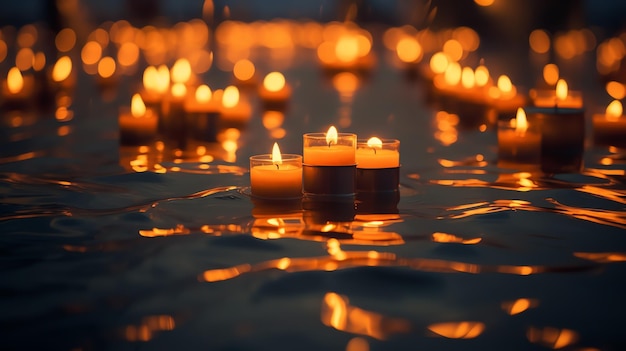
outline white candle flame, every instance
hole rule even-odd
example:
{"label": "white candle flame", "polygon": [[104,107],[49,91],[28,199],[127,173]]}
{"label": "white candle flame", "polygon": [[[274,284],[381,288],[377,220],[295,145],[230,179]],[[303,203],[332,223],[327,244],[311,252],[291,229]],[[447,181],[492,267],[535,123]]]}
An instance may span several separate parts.
{"label": "white candle flame", "polygon": [[327,134],[326,135],[326,141],[329,146],[333,143],[336,144],[337,144],[338,138],[338,134],[337,129],[333,126],[331,126],[328,130]]}
{"label": "white candle flame", "polygon": [[274,143],[273,147],[272,156],[272,163],[278,167],[278,165],[282,164],[282,158],[281,153],[279,147],[277,143]]}

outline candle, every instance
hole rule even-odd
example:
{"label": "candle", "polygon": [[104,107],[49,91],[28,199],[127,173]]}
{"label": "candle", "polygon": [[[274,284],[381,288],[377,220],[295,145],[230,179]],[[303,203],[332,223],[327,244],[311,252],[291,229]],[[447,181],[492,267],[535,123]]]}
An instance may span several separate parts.
{"label": "candle", "polygon": [[377,169],[399,167],[399,152],[398,150],[400,142],[397,140],[382,140],[376,137],[373,137],[366,141],[361,141],[357,142],[356,157],[357,168]]}
{"label": "candle", "polygon": [[65,89],[67,90],[72,89],[75,85],[76,81],[76,77],[73,73],[72,66],[72,59],[68,56],[63,56],[57,60],[52,69],[51,74],[52,81],[61,89]]}
{"label": "candle", "polygon": [[279,72],[272,72],[264,77],[263,84],[259,88],[259,96],[264,102],[266,106],[280,105],[285,104],[291,95],[291,87],[285,80],[284,76]]}
{"label": "candle", "polygon": [[12,67],[7,74],[7,78],[2,85],[2,95],[4,107],[23,107],[32,96],[33,96],[35,87],[34,77],[30,75],[24,77],[17,67]]}
{"label": "candle", "polygon": [[242,99],[238,88],[232,85],[225,88],[222,95],[222,108],[221,110],[222,118],[226,125],[224,126],[232,126],[241,127],[249,121],[251,114],[251,106],[246,100]]}
{"label": "candle", "polygon": [[355,155],[356,145],[356,135],[348,133],[338,133],[335,127],[331,126],[327,133],[310,133],[304,134],[303,141],[304,158],[303,175],[303,189],[309,198],[317,195],[334,197],[339,196],[354,196],[355,192],[356,168],[356,159]]}
{"label": "candle", "polygon": [[322,133],[308,133],[304,135],[304,147],[303,151],[305,164],[320,166],[341,166],[354,165],[356,162],[355,154],[356,146],[356,135],[348,133],[338,133],[335,127],[331,126],[326,134]]}
{"label": "candle", "polygon": [[530,164],[537,164],[540,162],[541,142],[541,135],[537,128],[530,129],[525,112],[522,108],[518,108],[516,117],[508,121],[501,121],[498,126],[498,156],[500,160],[505,162],[510,161],[515,163]]}
{"label": "candle", "polygon": [[191,119],[192,133],[196,139],[208,141],[216,141],[217,123],[220,113],[220,104],[217,98],[211,91],[210,87],[204,84],[197,87],[194,94],[190,94],[185,101],[184,106],[185,111]]}
{"label": "candle", "polygon": [[[146,106],[159,114],[159,118],[162,119],[162,102],[170,87],[170,74],[168,69],[165,65],[161,65],[158,69],[154,66],[148,66],[144,71],[142,80],[143,82],[143,89],[139,92]],[[162,124],[158,128],[163,129]]]}
{"label": "candle", "polygon": [[597,114],[593,116],[593,124],[594,140],[595,144],[622,147],[626,147],[626,118],[623,114],[623,108],[621,102],[618,100],[614,100],[607,106],[605,114]]}
{"label": "candle", "polygon": [[156,134],[158,121],[157,117],[152,110],[146,108],[139,94],[134,94],[131,101],[131,107],[130,112],[127,110],[122,110],[119,116],[120,140],[122,144],[132,144],[143,143],[151,140]]}
{"label": "candle", "polygon": [[280,150],[276,142],[273,148],[272,154],[258,155],[250,157],[250,170],[251,194],[256,197],[272,199],[286,199],[300,197],[302,196],[302,156],[290,154],[281,155]]}
{"label": "candle", "polygon": [[539,107],[577,108],[583,108],[583,100],[581,92],[577,91],[569,91],[567,83],[564,79],[558,79],[555,90],[531,90],[530,95],[533,102],[534,106]]}

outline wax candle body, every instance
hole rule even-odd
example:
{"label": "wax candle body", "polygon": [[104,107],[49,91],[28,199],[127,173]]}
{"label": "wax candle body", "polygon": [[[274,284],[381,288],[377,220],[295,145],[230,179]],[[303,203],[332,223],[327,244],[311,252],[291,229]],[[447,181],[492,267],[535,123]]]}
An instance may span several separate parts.
{"label": "wax candle body", "polygon": [[272,155],[258,155],[250,157],[250,170],[251,192],[253,196],[271,199],[281,199],[294,198],[302,196],[302,156],[298,155],[286,154],[282,156],[282,160],[280,164],[272,162]]}
{"label": "wax candle body", "polygon": [[291,88],[289,85],[285,84],[282,88],[276,91],[269,90],[265,86],[261,85],[259,88],[259,97],[263,100],[265,104],[279,104],[286,103],[289,98],[290,98],[291,94]]}
{"label": "wax candle body", "polygon": [[310,146],[304,147],[304,163],[311,165],[324,166],[354,165],[356,161],[355,154],[355,150],[354,146],[344,145],[325,145],[321,146]]}
{"label": "wax candle body", "polygon": [[547,108],[556,106],[559,108],[574,108],[578,109],[583,107],[583,99],[581,91],[569,91],[564,99],[557,99],[556,92],[553,90],[531,90],[530,95],[534,106]]}
{"label": "wax candle body", "polygon": [[610,119],[605,115],[593,115],[593,127],[594,143],[598,145],[608,145],[620,147],[626,147],[626,117],[622,116],[614,119]]}
{"label": "wax candle body", "polygon": [[498,155],[500,160],[512,161],[522,163],[539,163],[541,155],[541,135],[535,131],[528,130],[523,133],[514,130],[513,128],[500,126],[498,130]]}
{"label": "wax candle body", "polygon": [[156,115],[149,109],[141,116],[135,117],[128,110],[124,110],[120,113],[119,117],[120,139],[123,144],[135,144],[149,141],[155,137],[157,133],[158,119]]}
{"label": "wax candle body", "polygon": [[369,169],[388,168],[399,167],[399,153],[397,150],[379,149],[370,148],[366,146],[357,148],[356,153],[357,168],[371,168]]}

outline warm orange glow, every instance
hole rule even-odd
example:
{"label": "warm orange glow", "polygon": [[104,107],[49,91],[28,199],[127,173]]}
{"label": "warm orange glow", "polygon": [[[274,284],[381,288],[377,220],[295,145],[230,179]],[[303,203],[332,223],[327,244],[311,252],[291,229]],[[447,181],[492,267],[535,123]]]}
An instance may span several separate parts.
{"label": "warm orange glow", "polygon": [[442,50],[447,56],[450,60],[455,61],[459,61],[463,56],[463,48],[462,46],[457,40],[453,39],[448,39],[444,44]]}
{"label": "warm orange glow", "polygon": [[480,87],[486,86],[489,81],[489,72],[486,66],[482,65],[479,65],[475,70],[474,77],[475,75],[475,84]]}
{"label": "warm orange glow", "polygon": [[22,48],[17,52],[15,60],[16,67],[18,67],[21,71],[25,71],[31,68],[33,64],[34,58],[34,53],[32,49],[28,47],[29,48]]}
{"label": "warm orange glow", "polygon": [[382,140],[376,137],[371,137],[373,138],[368,139],[367,144],[368,147],[372,148],[376,148],[381,149],[382,147]]}
{"label": "warm orange glow", "polygon": [[214,282],[226,280],[231,279],[244,273],[250,271],[251,267],[248,263],[240,266],[222,269],[217,269],[205,271],[203,275],[203,279],[207,282]]}
{"label": "warm orange glow", "polygon": [[618,100],[614,100],[607,106],[606,111],[606,115],[607,119],[612,120],[616,120],[623,115],[623,108],[621,102]]}
{"label": "warm orange glow", "polygon": [[131,113],[133,117],[138,118],[146,115],[146,107],[140,95],[140,94],[135,93],[132,97],[131,102]]}
{"label": "warm orange glow", "polygon": [[119,47],[117,55],[117,59],[120,65],[128,67],[134,65],[138,61],[139,57],[139,47],[133,42],[125,42]]}
{"label": "warm orange glow", "polygon": [[447,338],[456,339],[469,339],[478,337],[484,331],[485,325],[480,322],[462,321],[464,322],[452,322],[432,324],[428,326],[428,329],[434,333]]}
{"label": "warm orange glow", "polygon": [[502,303],[502,308],[510,315],[514,315],[519,314],[535,306],[539,303],[537,301],[525,298],[521,298],[514,301]]}
{"label": "warm orange glow", "polygon": [[224,89],[224,91],[222,97],[222,103],[224,107],[228,108],[232,108],[238,105],[239,104],[240,94],[238,88],[234,86],[229,86]]}
{"label": "warm orange glow", "polygon": [[626,262],[626,254],[618,252],[575,252],[573,256],[584,259],[599,263],[624,262]]}
{"label": "warm orange glow", "polygon": [[69,56],[64,56],[59,58],[55,64],[52,71],[52,79],[56,82],[61,82],[68,78],[72,70],[72,62]]}
{"label": "warm orange glow", "polygon": [[622,99],[626,96],[626,86],[623,84],[619,82],[615,81],[611,81],[606,84],[606,90],[609,95],[615,99],[621,100]]}
{"label": "warm orange glow", "polygon": [[370,351],[369,343],[368,342],[365,338],[361,337],[355,337],[351,339],[350,340],[346,346],[346,350],[344,351]]}
{"label": "warm orange glow", "polygon": [[38,36],[37,27],[32,24],[27,24],[22,27],[19,31],[17,37],[17,42],[20,47],[32,47],[36,43]]}
{"label": "warm orange glow", "polygon": [[9,71],[7,75],[7,87],[10,93],[15,94],[19,93],[23,88],[24,82],[23,77],[20,71],[17,67],[12,67]]}
{"label": "warm orange glow", "polygon": [[454,86],[460,83],[462,71],[459,63],[454,61],[449,63],[444,74],[444,78],[446,83],[451,86]]}
{"label": "warm orange glow", "polygon": [[0,38],[0,63],[3,62],[7,55],[8,51],[8,47],[5,41]]}
{"label": "warm orange glow", "polygon": [[464,67],[462,70],[461,79],[461,83],[464,88],[469,89],[473,88],[475,84],[475,78],[474,71],[469,67]]}
{"label": "warm orange glow", "polygon": [[69,28],[65,28],[58,32],[55,38],[55,44],[58,51],[63,52],[68,52],[73,48],[76,43],[76,34],[73,29]]}
{"label": "warm orange glow", "polygon": [[174,64],[171,70],[171,81],[175,83],[184,83],[188,82],[191,77],[192,72],[190,62],[185,58],[179,58]]}
{"label": "warm orange glow", "polygon": [[173,97],[178,98],[182,98],[186,95],[187,91],[187,90],[186,86],[182,83],[176,83],[172,85],[171,89],[171,93]]}
{"label": "warm orange glow", "polygon": [[339,93],[347,95],[351,95],[358,88],[359,80],[357,76],[353,73],[349,72],[342,72],[335,75],[332,81],[335,88]]}
{"label": "warm orange glow", "polygon": [[568,86],[565,80],[560,78],[557,82],[556,87],[556,95],[557,99],[561,101],[566,99],[568,94]]}
{"label": "warm orange glow", "polygon": [[279,147],[277,143],[274,143],[272,151],[272,162],[274,165],[278,165],[282,164],[282,158],[281,153]]}
{"label": "warm orange glow", "polygon": [[344,62],[351,62],[357,59],[359,52],[359,42],[356,36],[350,35],[345,35],[340,37],[337,41],[335,45],[335,55],[339,61]]}
{"label": "warm orange glow", "polygon": [[436,52],[431,58],[429,64],[430,67],[433,72],[438,74],[443,73],[445,72],[447,67],[448,67],[449,61],[447,55],[442,52]]}
{"label": "warm orange glow", "polygon": [[326,141],[329,145],[333,143],[336,144],[337,144],[338,138],[338,134],[337,130],[334,126],[330,126],[326,134]]}
{"label": "warm orange glow", "polygon": [[282,112],[278,111],[268,110],[263,113],[262,120],[263,125],[266,129],[271,130],[278,128],[283,124],[284,120],[284,115]]}
{"label": "warm orange glow", "polygon": [[500,77],[499,75],[497,82],[497,86],[500,91],[504,93],[508,93],[512,91],[513,90],[513,86],[511,81],[509,77],[505,75],[501,75]]}
{"label": "warm orange glow", "polygon": [[46,57],[44,53],[42,52],[37,52],[34,57],[33,60],[32,67],[34,71],[40,71],[45,68],[46,61]]}
{"label": "warm orange glow", "polygon": [[246,81],[250,79],[254,76],[255,71],[255,67],[251,60],[243,59],[236,62],[233,68],[233,73],[236,78],[241,81]]}
{"label": "warm orange glow", "polygon": [[442,243],[459,243],[469,245],[478,244],[483,240],[480,238],[464,239],[455,235],[447,233],[440,232],[436,232],[432,234],[432,241]]}
{"label": "warm orange glow", "polygon": [[102,46],[98,42],[94,41],[88,41],[83,47],[81,51],[81,58],[84,64],[88,65],[92,65],[97,63],[100,59],[102,55]]}
{"label": "warm orange glow", "polygon": [[545,30],[540,29],[536,29],[531,32],[529,36],[529,42],[531,50],[537,53],[543,54],[548,52],[550,48],[550,38],[548,34]]}
{"label": "warm orange glow", "polygon": [[474,0],[474,1],[477,5],[485,7],[490,6],[494,4],[495,0]]}
{"label": "warm orange glow", "polygon": [[283,75],[279,72],[271,72],[265,76],[263,83],[263,85],[268,91],[275,92],[279,91],[285,87],[285,79]]}
{"label": "warm orange glow", "polygon": [[560,329],[552,327],[546,327],[542,328],[530,327],[527,332],[527,339],[531,342],[544,345],[554,349],[559,349],[574,344],[578,339],[578,333],[569,329]]}
{"label": "warm orange glow", "polygon": [[115,60],[111,57],[110,56],[106,56],[101,59],[98,64],[98,74],[103,78],[108,78],[112,76],[115,72],[116,68],[116,64]]}
{"label": "warm orange glow", "polygon": [[559,78],[559,69],[557,65],[555,64],[546,64],[543,69],[543,76],[544,80],[547,84],[552,86],[556,84]]}
{"label": "warm orange glow", "polygon": [[516,134],[520,135],[524,135],[524,134],[528,128],[528,124],[526,116],[524,109],[520,107],[517,110],[515,121],[516,121],[515,126],[515,130]]}
{"label": "warm orange glow", "polygon": [[418,41],[413,37],[404,37],[397,42],[396,48],[396,52],[400,60],[407,63],[416,62],[420,60],[422,56],[422,48]]}
{"label": "warm orange glow", "polygon": [[196,101],[200,103],[207,103],[211,100],[212,96],[211,88],[207,85],[203,84],[196,88],[195,95]]}

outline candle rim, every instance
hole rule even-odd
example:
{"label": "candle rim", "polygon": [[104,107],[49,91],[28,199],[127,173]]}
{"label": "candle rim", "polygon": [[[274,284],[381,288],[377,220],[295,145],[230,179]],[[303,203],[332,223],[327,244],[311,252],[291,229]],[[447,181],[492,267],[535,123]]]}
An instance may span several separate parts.
{"label": "candle rim", "polygon": [[[250,156],[249,160],[252,161],[259,163],[255,165],[274,165],[272,158],[272,154],[261,154],[257,155]],[[302,160],[302,155],[296,154],[281,154],[282,160],[282,164],[291,163],[294,161]]]}
{"label": "candle rim", "polygon": [[[304,133],[303,136],[304,137],[312,139],[321,139],[325,141],[326,141],[326,133],[320,132],[317,132],[313,133]],[[357,135],[353,133],[349,133],[341,132],[342,133],[337,133],[338,138],[345,137],[354,137],[356,141],[356,138]]]}
{"label": "candle rim", "polygon": [[[382,146],[396,145],[400,146],[400,141],[399,139],[385,138],[379,138],[382,142]],[[357,148],[361,147],[365,147],[369,148],[368,144],[367,146],[367,140],[368,142],[369,138],[365,139],[357,139]]]}

